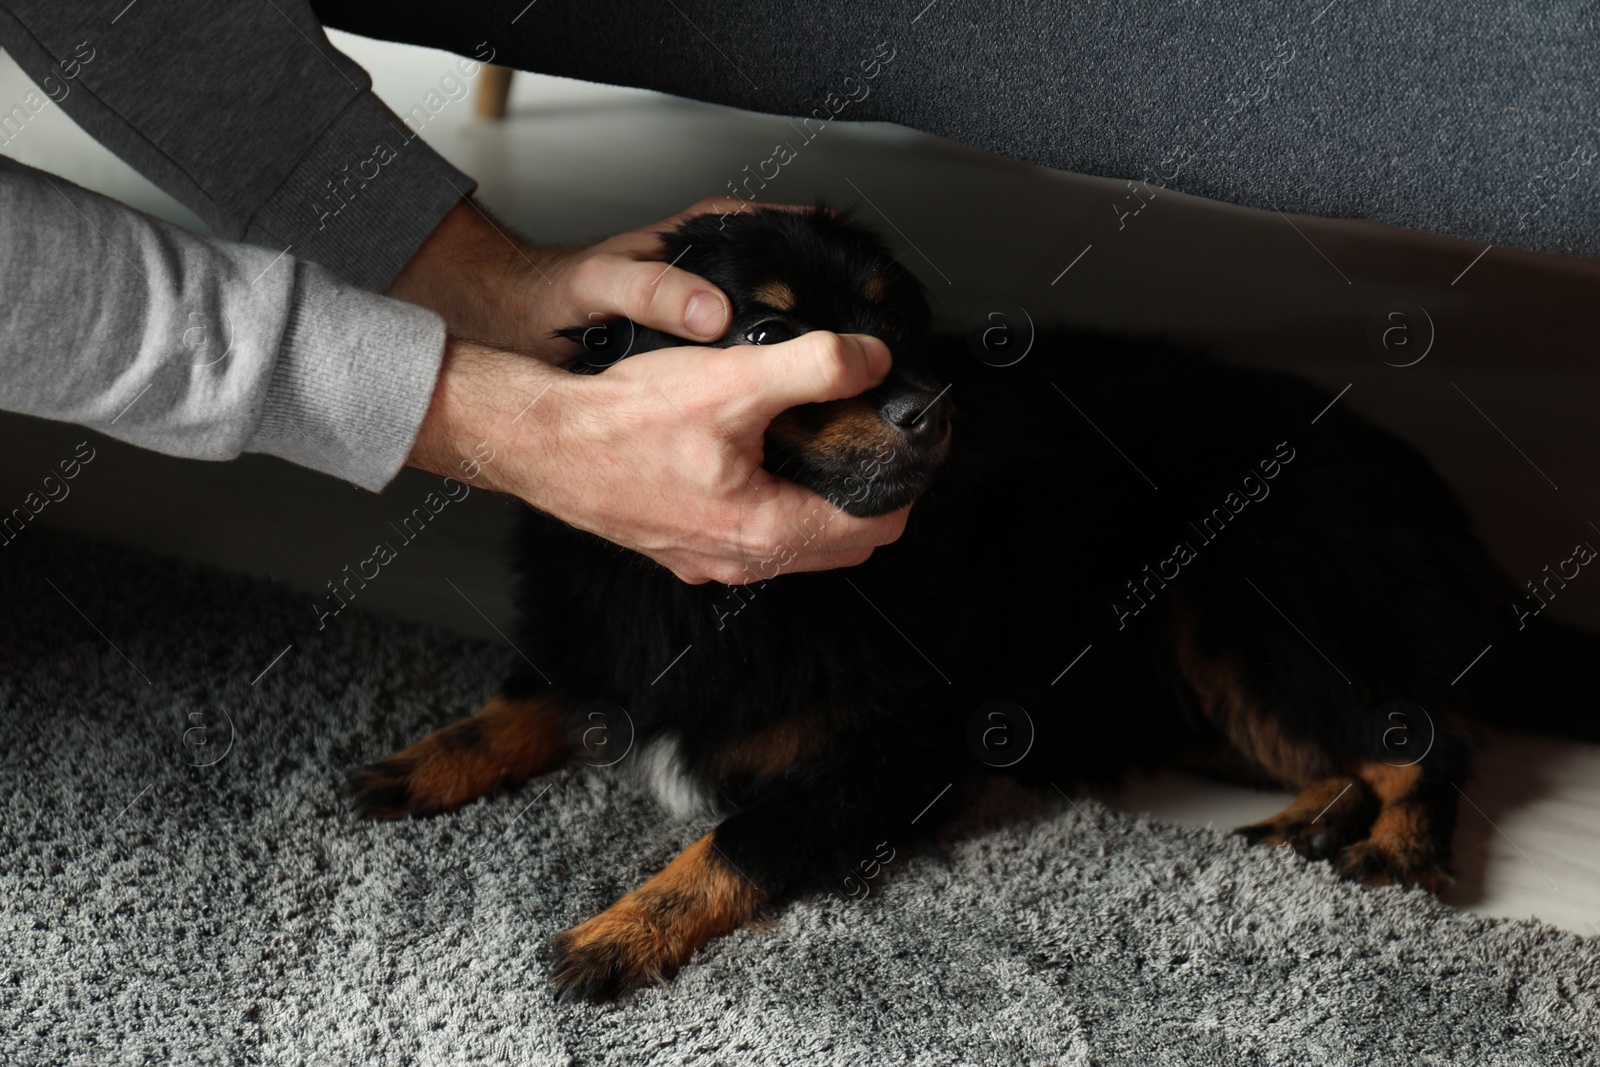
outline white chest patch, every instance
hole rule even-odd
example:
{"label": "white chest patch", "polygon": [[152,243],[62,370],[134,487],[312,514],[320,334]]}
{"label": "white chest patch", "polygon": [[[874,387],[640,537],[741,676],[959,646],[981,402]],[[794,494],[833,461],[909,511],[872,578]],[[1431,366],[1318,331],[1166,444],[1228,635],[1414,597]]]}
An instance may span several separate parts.
{"label": "white chest patch", "polygon": [[713,799],[700,783],[685,771],[677,740],[670,735],[655,739],[639,751],[635,770],[651,785],[661,804],[674,816],[681,819],[718,814]]}

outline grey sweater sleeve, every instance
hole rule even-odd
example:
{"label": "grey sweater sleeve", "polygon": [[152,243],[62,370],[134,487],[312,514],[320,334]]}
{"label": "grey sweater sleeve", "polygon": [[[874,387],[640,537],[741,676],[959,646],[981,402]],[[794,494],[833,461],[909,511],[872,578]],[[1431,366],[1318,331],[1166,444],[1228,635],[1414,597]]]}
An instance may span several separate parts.
{"label": "grey sweater sleeve", "polygon": [[431,397],[445,346],[444,322],[430,311],[355,288],[316,265],[268,248],[209,241],[34,169],[0,161],[0,408],[85,425],[134,444],[178,456],[222,460],[245,451],[271,453],[376,491],[396,474],[408,454]]}
{"label": "grey sweater sleeve", "polygon": [[49,0],[0,0],[0,44],[89,133],[195,212],[221,236],[294,252],[365,288],[381,292],[454,204],[475,187],[471,180],[444,161],[371,93],[367,73],[331,45],[304,0],[205,0],[88,4]]}

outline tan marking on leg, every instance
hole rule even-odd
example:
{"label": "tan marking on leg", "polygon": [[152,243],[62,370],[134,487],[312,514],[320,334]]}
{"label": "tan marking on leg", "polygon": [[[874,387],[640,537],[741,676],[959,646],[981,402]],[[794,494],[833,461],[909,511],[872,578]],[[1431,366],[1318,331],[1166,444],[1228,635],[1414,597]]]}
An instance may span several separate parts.
{"label": "tan marking on leg", "polygon": [[359,774],[355,782],[355,801],[369,816],[387,818],[452,811],[498,787],[519,785],[533,775],[557,768],[572,756],[562,709],[539,699],[512,701],[496,695],[477,714],[439,730]]}
{"label": "tan marking on leg", "polygon": [[1344,876],[1375,885],[1419,885],[1435,893],[1450,882],[1434,839],[1432,821],[1427,805],[1416,798],[1424,773],[1419,765],[1396,766],[1376,761],[1364,761],[1355,771],[1370,787],[1382,805],[1367,839],[1343,851],[1336,865]]}
{"label": "tan marking on leg", "polygon": [[763,777],[780,774],[816,748],[815,742],[807,739],[817,737],[819,728],[817,724],[791,720],[779,723],[726,749],[719,759],[719,770],[728,775],[745,774]]}
{"label": "tan marking on leg", "polygon": [[1178,618],[1177,659],[1181,673],[1197,697],[1204,714],[1235,748],[1278,781],[1293,788],[1302,788],[1338,772],[1328,755],[1311,744],[1287,738],[1279,729],[1276,715],[1258,704],[1243,683],[1238,667],[1229,661],[1201,653],[1197,645],[1193,620],[1180,606]]}
{"label": "tan marking on leg", "polygon": [[1386,804],[1396,803],[1409,796],[1415,791],[1423,776],[1422,768],[1417,764],[1398,766],[1378,761],[1365,761],[1357,766],[1356,773],[1368,783],[1382,802]]}
{"label": "tan marking on leg", "polygon": [[703,944],[751,920],[765,901],[765,894],[729,864],[715,847],[712,833],[694,843],[654,877],[597,916],[558,936],[555,941],[556,966],[551,980],[565,991],[593,999],[608,999],[648,982],[662,982],[673,975]]}
{"label": "tan marking on leg", "polygon": [[1365,836],[1377,810],[1376,800],[1364,782],[1352,776],[1335,776],[1314,783],[1306,788],[1282,811],[1262,822],[1241,828],[1238,832],[1255,842],[1271,846],[1289,844],[1300,854],[1315,858],[1327,858],[1348,844]]}
{"label": "tan marking on leg", "polygon": [[726,774],[753,774],[764,777],[782,773],[800,757],[800,732],[786,723],[739,743],[722,755],[722,771]]}

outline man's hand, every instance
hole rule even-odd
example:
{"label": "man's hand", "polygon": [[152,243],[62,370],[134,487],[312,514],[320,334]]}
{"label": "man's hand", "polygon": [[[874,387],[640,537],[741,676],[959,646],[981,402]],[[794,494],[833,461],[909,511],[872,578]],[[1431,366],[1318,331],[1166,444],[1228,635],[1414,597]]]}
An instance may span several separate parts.
{"label": "man's hand", "polygon": [[[726,297],[708,281],[661,261],[662,248],[656,235],[697,214],[733,212],[745,203],[729,196],[703,200],[684,212],[647,227],[617,235],[590,246],[537,245],[523,240],[494,222],[468,199],[457,204],[396,278],[387,294],[439,312],[452,333],[553,361],[573,355],[571,343],[550,337],[555,330],[619,316],[686,340],[710,342],[723,336],[730,322]],[[798,205],[771,205],[798,211]]]}
{"label": "man's hand", "polygon": [[409,462],[413,466],[514,495],[570,524],[651,557],[689,584],[712,580],[740,585],[782,571],[806,571],[858,564],[902,533],[910,508],[868,520],[845,515],[816,495],[761,469],[764,430],[774,415],[795,405],[854,396],[881,382],[891,366],[888,348],[873,337],[813,332],[779,345],[666,349],[632,356],[597,376],[578,376],[505,351],[452,339],[434,396]]}

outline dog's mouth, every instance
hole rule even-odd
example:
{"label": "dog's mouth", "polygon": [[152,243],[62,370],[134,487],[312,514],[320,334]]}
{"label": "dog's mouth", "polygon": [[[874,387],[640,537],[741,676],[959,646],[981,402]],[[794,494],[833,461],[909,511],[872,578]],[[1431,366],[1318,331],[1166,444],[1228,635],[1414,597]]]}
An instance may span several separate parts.
{"label": "dog's mouth", "polygon": [[911,504],[926,491],[951,450],[953,406],[946,395],[911,393],[884,400],[868,396],[792,408],[780,414],[770,425],[766,439],[766,469],[822,496],[832,506],[852,516],[867,518],[882,515]]}

